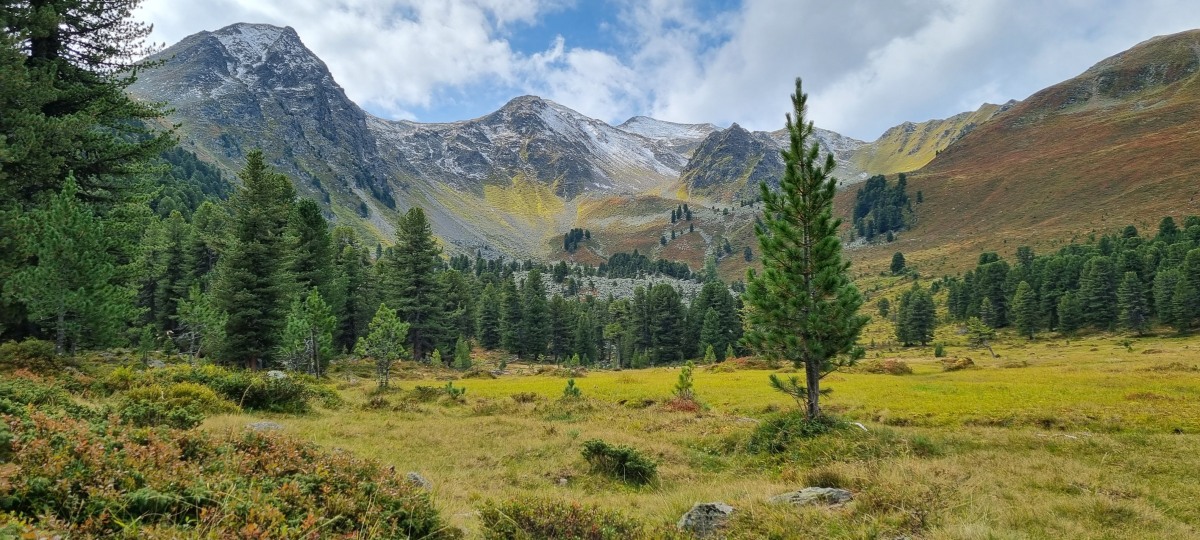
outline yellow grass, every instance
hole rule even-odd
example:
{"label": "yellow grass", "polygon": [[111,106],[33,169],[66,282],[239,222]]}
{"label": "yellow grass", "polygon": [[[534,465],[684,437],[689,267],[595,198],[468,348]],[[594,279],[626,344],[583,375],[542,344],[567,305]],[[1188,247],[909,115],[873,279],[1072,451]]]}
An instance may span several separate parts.
{"label": "yellow grass", "polygon": [[[374,383],[360,376],[337,375],[349,405],[343,410],[271,419],[284,425],[285,432],[424,474],[433,481],[435,498],[452,523],[477,534],[476,507],[484,500],[537,495],[603,505],[654,523],[672,522],[695,502],[721,500],[739,509],[730,533],[737,537],[788,537],[803,529],[825,537],[853,538],[907,534],[923,538],[1102,538],[1118,536],[1184,538],[1198,535],[1200,486],[1191,478],[1200,467],[1200,338],[1159,337],[1134,340],[1126,348],[1121,337],[1096,336],[1074,341],[1009,339],[997,347],[999,359],[960,347],[949,334],[948,355],[973,357],[977,368],[944,373],[930,350],[873,349],[869,357],[898,358],[914,367],[912,376],[835,373],[824,382],[835,390],[824,402],[827,409],[865,425],[869,434],[856,428],[808,441],[785,457],[748,454],[743,443],[769,411],[792,408],[792,401],[766,387],[767,370],[700,367],[696,372],[695,390],[708,409],[699,413],[671,412],[664,407],[679,370],[595,371],[575,380],[587,399],[581,406],[558,402],[567,379],[550,375],[505,375],[495,379],[460,379],[454,385],[468,388],[466,403],[410,402],[405,398],[416,385],[443,387],[450,372],[414,373],[422,379],[396,381],[383,410],[363,409]],[[582,441],[593,438],[635,446],[660,461],[660,481],[638,489],[590,473],[579,453]],[[840,485],[857,493],[854,503],[838,509],[782,509],[765,503],[770,496],[816,483]],[[209,419],[206,429],[239,429],[257,417],[238,415]],[[534,403],[518,403],[510,397],[526,391],[540,396]]]}

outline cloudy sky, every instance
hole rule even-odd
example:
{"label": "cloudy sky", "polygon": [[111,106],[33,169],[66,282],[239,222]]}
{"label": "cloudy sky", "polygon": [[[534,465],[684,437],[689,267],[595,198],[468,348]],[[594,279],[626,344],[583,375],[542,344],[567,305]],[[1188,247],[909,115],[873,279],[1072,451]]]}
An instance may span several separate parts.
{"label": "cloudy sky", "polygon": [[323,59],[351,98],[377,116],[425,121],[447,121],[477,117],[524,93],[540,95],[614,124],[638,114],[685,123],[739,124],[754,129],[780,129],[794,78],[800,75],[810,96],[810,116],[819,126],[869,141],[899,122],[941,118],[991,102],[1023,99],[1035,91],[1075,75],[1100,60],[1154,36],[1200,27],[1200,5],[1192,0],[532,0],[146,0],[136,16],[155,25],[154,41],[171,44],[190,34],[241,21],[293,26],[307,46]]}

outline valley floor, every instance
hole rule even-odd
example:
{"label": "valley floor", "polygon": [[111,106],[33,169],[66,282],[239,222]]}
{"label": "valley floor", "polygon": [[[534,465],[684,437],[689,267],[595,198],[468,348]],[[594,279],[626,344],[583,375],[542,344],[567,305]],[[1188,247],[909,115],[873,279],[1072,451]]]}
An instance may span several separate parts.
{"label": "valley floor", "polygon": [[[334,375],[348,407],[301,416],[225,415],[208,419],[204,430],[241,430],[249,423],[266,419],[283,425],[283,432],[419,473],[433,482],[433,496],[449,521],[475,535],[479,527],[477,508],[485,501],[534,496],[599,505],[653,523],[672,523],[695,502],[724,501],[736,509],[728,533],[735,538],[829,537],[834,538],[1099,538],[1122,537],[1191,538],[1200,536],[1200,485],[1194,481],[1200,458],[1200,339],[1166,336],[1135,339],[1103,335],[1077,339],[1009,340],[996,348],[999,358],[957,346],[947,347],[949,356],[971,356],[976,367],[947,373],[929,349],[871,350],[869,357],[896,358],[912,366],[912,375],[840,373],[827,377],[826,409],[863,426],[803,441],[781,456],[747,452],[746,440],[764,418],[796,405],[767,386],[768,371],[738,361],[696,368],[695,390],[705,409],[679,412],[668,403],[679,368],[592,372],[575,380],[586,399],[573,404],[559,401],[567,378],[551,373],[454,380],[454,386],[468,389],[464,400],[419,399],[417,386],[444,387],[451,372],[403,372],[388,393],[376,394],[370,372],[343,368]],[[643,450],[659,462],[659,481],[640,488],[589,473],[580,452],[583,441],[597,438]],[[855,500],[842,507],[798,509],[767,504],[768,497],[812,485],[845,487],[855,493]]]}

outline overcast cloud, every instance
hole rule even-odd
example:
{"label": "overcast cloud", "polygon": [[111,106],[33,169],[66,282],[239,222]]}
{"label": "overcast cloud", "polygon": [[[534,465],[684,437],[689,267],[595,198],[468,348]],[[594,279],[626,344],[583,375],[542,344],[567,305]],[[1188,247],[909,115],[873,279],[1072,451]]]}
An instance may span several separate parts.
{"label": "overcast cloud", "polygon": [[[795,76],[802,76],[817,126],[872,141],[888,127],[904,122],[941,118],[993,102],[1020,98],[1084,71],[1089,66],[1148,38],[1200,27],[1200,6],[1193,0],[745,0],[741,1],[637,0],[607,1],[603,16],[593,16],[594,7],[569,0],[147,0],[137,16],[156,25],[152,39],[169,44],[201,30],[214,30],[237,21],[293,26],[307,46],[325,61],[350,98],[379,116],[431,122],[480,116],[519,94],[538,94],[614,124],[638,113],[678,122],[712,122],[724,126],[734,121],[753,129],[781,128]],[[582,6],[593,8],[587,15],[571,18]]]}

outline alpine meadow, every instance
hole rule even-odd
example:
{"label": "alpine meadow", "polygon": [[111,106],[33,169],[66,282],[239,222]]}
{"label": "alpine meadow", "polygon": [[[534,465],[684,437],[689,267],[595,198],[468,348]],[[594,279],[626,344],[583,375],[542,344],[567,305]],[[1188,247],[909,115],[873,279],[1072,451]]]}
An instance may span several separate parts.
{"label": "alpine meadow", "polygon": [[[982,3],[930,0],[895,6],[815,2],[481,2],[166,2],[162,0],[24,0],[0,8],[0,538],[161,539],[877,539],[1200,538],[1200,149],[1200,31],[1169,27],[1192,19],[1186,3],[1156,3],[1119,30],[1067,6],[1031,9],[1064,29],[982,11]],[[905,121],[867,142],[815,124],[860,132],[867,125],[1028,87],[1029,96],[921,122]],[[1094,65],[1054,85],[1046,74],[1081,61]],[[1106,20],[1126,20],[1131,5],[1095,7]]]}

